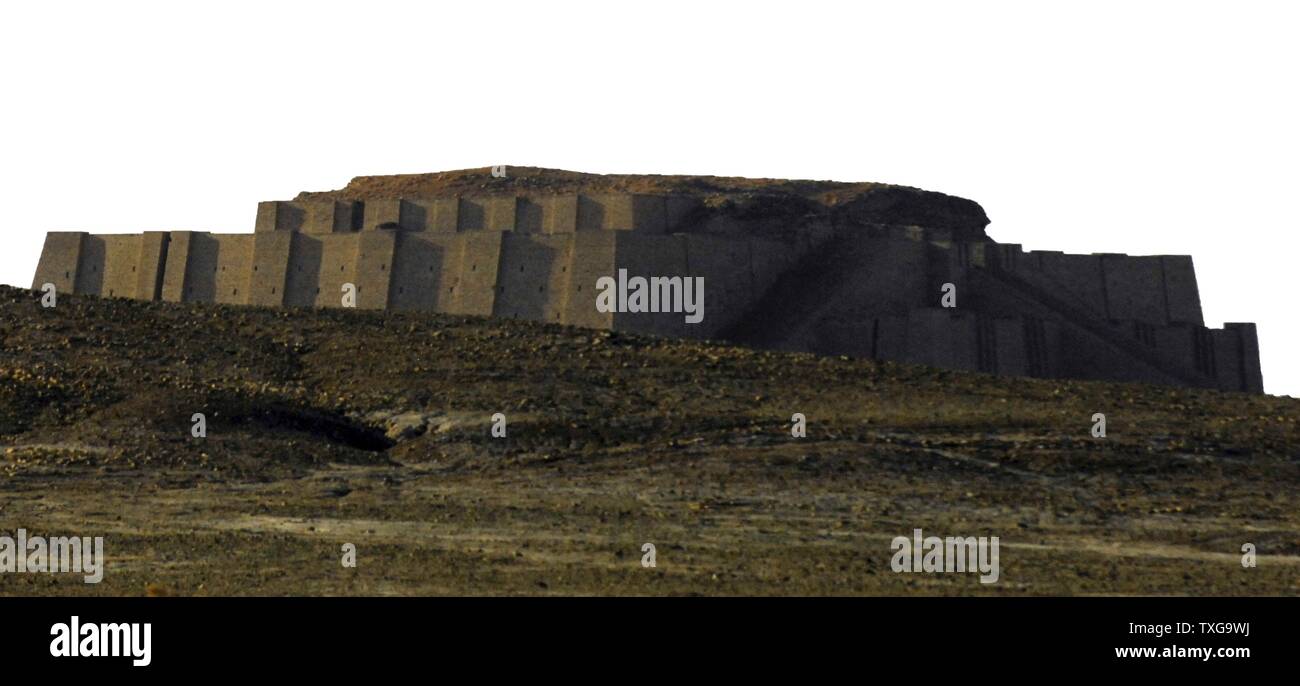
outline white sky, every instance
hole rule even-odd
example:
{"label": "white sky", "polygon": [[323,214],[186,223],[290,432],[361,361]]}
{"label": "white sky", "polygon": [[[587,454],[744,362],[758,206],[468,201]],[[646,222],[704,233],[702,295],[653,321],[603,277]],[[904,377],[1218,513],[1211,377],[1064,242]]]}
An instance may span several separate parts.
{"label": "white sky", "polygon": [[1291,355],[1300,341],[1294,298],[1300,147],[1297,77],[1300,6],[1293,3],[1079,2],[1069,9],[1041,2],[540,3],[263,2],[7,3],[0,11],[0,283],[29,287],[47,229],[119,232],[171,229],[252,231],[256,201],[342,186],[355,175],[434,171],[499,164],[544,166],[594,172],[705,174],[880,181],[916,186],[976,199],[990,214],[992,237],[1031,249],[1193,255],[1207,323],[1257,321],[1267,391],[1300,396],[1300,363]]}

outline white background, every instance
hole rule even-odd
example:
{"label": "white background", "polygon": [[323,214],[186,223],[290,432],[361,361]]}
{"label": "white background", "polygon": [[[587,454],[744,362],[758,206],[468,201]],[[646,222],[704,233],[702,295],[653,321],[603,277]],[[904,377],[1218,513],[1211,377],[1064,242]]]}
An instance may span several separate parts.
{"label": "white background", "polygon": [[510,165],[545,166],[592,172],[699,174],[880,181],[916,186],[976,199],[992,217],[991,236],[1032,249],[1193,255],[1207,323],[1257,321],[1267,391],[1300,396],[1299,327],[1295,314],[1299,137],[1297,7],[1294,3],[1028,2],[676,3],[456,2],[265,2],[252,3],[4,3],[0,8],[0,283],[29,287],[47,229],[107,232],[178,229],[251,232],[257,201],[343,186],[353,176]]}

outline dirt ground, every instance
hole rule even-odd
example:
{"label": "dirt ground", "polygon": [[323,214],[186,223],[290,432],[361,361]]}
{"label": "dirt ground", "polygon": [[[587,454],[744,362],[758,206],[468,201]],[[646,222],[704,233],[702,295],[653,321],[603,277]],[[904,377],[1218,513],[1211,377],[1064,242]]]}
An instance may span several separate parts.
{"label": "dirt ground", "polygon": [[[78,574],[0,574],[0,595],[773,594],[1057,594],[1292,595],[1300,591],[1300,510],[1297,506],[1300,400],[1129,384],[1001,378],[861,360],[756,351],[710,343],[670,341],[542,324],[429,314],[261,309],[61,296],[57,308],[43,309],[32,291],[0,287],[0,534],[104,536],[107,565],[101,584],[83,584]],[[894,573],[890,541],[919,528],[928,536],[999,536],[1000,579],[985,585],[972,573]],[[791,437],[791,414],[807,416],[807,438]],[[492,414],[507,416],[507,437],[491,437]],[[1089,434],[1096,412],[1107,414],[1106,438]],[[207,437],[191,436],[193,413],[205,413]],[[1242,567],[1242,545],[1256,546],[1257,567]],[[356,545],[356,568],[341,565],[343,544]],[[656,567],[641,565],[645,542],[656,547]]]}

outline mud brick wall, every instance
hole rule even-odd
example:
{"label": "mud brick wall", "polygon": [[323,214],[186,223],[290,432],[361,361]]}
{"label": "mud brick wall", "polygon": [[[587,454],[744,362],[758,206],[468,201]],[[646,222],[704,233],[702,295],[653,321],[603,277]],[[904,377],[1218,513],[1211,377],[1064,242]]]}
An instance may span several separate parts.
{"label": "mud brick wall", "polygon": [[398,236],[395,232],[364,232],[356,236],[357,250],[353,272],[356,280],[352,283],[357,286],[357,307],[369,309],[387,309],[390,301],[390,291],[392,280],[392,268]]}
{"label": "mud brick wall", "polygon": [[170,244],[170,234],[166,232],[145,232],[141,237],[139,244],[138,268],[135,292],[133,297],[145,300],[161,300],[163,281]]}
{"label": "mud brick wall", "polygon": [[273,232],[254,234],[251,272],[248,279],[248,292],[247,303],[252,305],[273,306],[284,305],[286,297],[287,274],[291,264],[291,255],[293,243],[296,234],[288,232]]}
{"label": "mud brick wall", "polygon": [[39,291],[45,283],[52,283],[58,293],[90,292],[76,290],[84,240],[90,235],[84,232],[48,232],[33,280],[32,288]]}
{"label": "mud brick wall", "polygon": [[456,235],[399,234],[399,242],[394,254],[393,275],[390,290],[390,307],[397,310],[425,310],[441,312],[451,312],[455,294],[455,288],[459,281],[463,241]]}
{"label": "mud brick wall", "polygon": [[320,258],[314,305],[322,307],[342,307],[343,285],[350,283],[356,286],[357,280],[355,271],[358,252],[358,235],[343,234],[316,237],[320,247]]}
{"label": "mud brick wall", "polygon": [[[676,290],[676,295],[684,295],[686,277],[705,276],[704,320],[696,324],[687,324],[683,299],[682,311],[672,312],[673,302],[662,302],[663,291],[655,295],[661,310],[670,310],[653,313],[614,313],[613,320],[615,329],[657,335],[679,337],[703,337],[713,324],[712,320],[724,316],[717,302],[709,297],[722,285],[714,280],[718,276],[697,265],[698,274],[693,271],[688,263],[688,236],[658,236],[620,231],[615,237],[615,257],[614,272],[608,275],[616,279],[618,269],[627,269],[627,278],[680,277],[681,288]],[[594,308],[594,291],[591,302]]]}
{"label": "mud brick wall", "polygon": [[1034,251],[1023,254],[1014,264],[1019,275],[1072,300],[1105,318],[1136,320],[1158,325],[1174,322],[1203,324],[1199,294],[1191,256],[1131,256],[1120,254],[1077,255],[1051,251]]}
{"label": "mud brick wall", "polygon": [[1235,391],[1261,392],[1263,383],[1259,363],[1256,325],[1249,323],[1226,323],[1223,329],[1209,329],[1213,342],[1217,380],[1221,389]]}
{"label": "mud brick wall", "polygon": [[570,275],[567,290],[567,305],[561,323],[583,327],[609,329],[615,328],[614,313],[599,312],[596,308],[596,281],[603,276],[616,277],[617,246],[614,232],[601,232],[572,233],[573,255],[569,269]]}
{"label": "mud brick wall", "polygon": [[[357,306],[514,318],[676,337],[716,338],[743,322],[773,315],[757,311],[770,291],[800,287],[808,256],[832,246],[853,265],[834,285],[839,295],[828,304],[805,299],[802,305],[816,310],[791,330],[794,348],[1013,375],[1070,376],[1209,385],[1227,390],[1262,391],[1255,327],[1233,323],[1220,330],[1204,328],[1192,260],[1186,256],[1075,255],[983,241],[954,241],[950,232],[912,226],[855,226],[807,225],[786,235],[766,225],[761,232],[731,216],[701,214],[702,200],[691,195],[573,194],[544,196],[468,196],[414,199],[269,201],[259,204],[252,235],[180,231],[114,235],[49,232],[32,287],[49,282],[63,293],[244,305],[341,307],[344,283],[357,286]],[[617,276],[620,268],[631,277],[704,277],[704,322],[688,325],[685,312],[603,313],[596,311],[597,279]],[[947,280],[959,284],[957,310],[939,309],[939,285]]]}
{"label": "mud brick wall", "polygon": [[496,285],[496,298],[493,304],[493,316],[512,319],[524,319],[562,323],[567,301],[567,288],[573,249],[571,236],[556,236],[506,234],[502,236],[500,261]]}

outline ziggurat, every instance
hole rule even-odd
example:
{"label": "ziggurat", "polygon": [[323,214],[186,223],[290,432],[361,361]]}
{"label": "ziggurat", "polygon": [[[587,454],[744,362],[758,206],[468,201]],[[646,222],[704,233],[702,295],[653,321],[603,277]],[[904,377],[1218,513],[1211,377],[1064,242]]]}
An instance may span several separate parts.
{"label": "ziggurat", "polygon": [[[32,288],[53,284],[57,292],[152,300],[285,307],[340,307],[344,283],[356,286],[356,307],[540,320],[559,324],[677,337],[716,338],[756,347],[866,357],[1015,376],[1102,379],[1263,392],[1254,324],[1227,324],[1221,329],[1205,328],[1190,256],[1073,255],[994,242],[984,232],[989,220],[976,202],[935,193],[882,184],[660,176],[606,176],[511,166],[500,179],[486,169],[354,179],[345,189],[259,203],[253,233],[224,234],[190,231],[147,231],[134,235],[48,232]],[[597,280],[621,269],[640,276],[704,276],[706,315],[699,324],[687,324],[680,313],[599,312],[595,306]],[[956,307],[941,307],[942,285],[955,285]]]}

